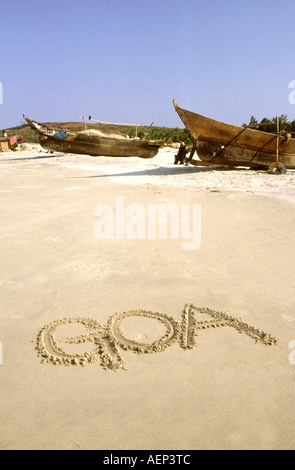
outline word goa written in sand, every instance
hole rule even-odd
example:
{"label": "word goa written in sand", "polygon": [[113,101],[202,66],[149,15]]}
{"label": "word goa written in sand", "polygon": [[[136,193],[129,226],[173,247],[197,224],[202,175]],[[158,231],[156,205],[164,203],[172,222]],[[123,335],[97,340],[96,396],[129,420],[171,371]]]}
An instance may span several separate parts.
{"label": "word goa written in sand", "polygon": [[[206,308],[198,308],[188,303],[183,310],[181,323],[172,317],[161,313],[142,310],[132,311],[116,314],[110,318],[107,325],[103,325],[92,319],[81,317],[60,319],[42,328],[38,335],[36,349],[43,362],[50,362],[54,364],[77,365],[82,366],[99,361],[102,367],[107,370],[126,369],[126,365],[120,352],[120,348],[124,350],[140,354],[155,353],[163,351],[177,342],[185,350],[193,349],[196,345],[197,330],[229,326],[249,336],[253,339],[266,345],[276,344],[277,340],[269,334],[259,330],[239,320],[224,313]],[[124,321],[136,318],[143,318],[160,322],[159,326],[166,330],[162,337],[149,343],[139,342],[133,338],[128,338],[122,328]],[[62,339],[65,335],[65,331],[60,331],[59,337],[56,330],[66,330],[70,328],[75,328],[75,335]],[[93,349],[89,352],[81,351],[81,346],[85,349],[84,343],[92,343]],[[67,352],[61,347],[62,343],[73,350]],[[198,321],[198,316],[202,317],[202,321]],[[88,333],[85,334],[85,327]]]}
{"label": "word goa written in sand", "polygon": [[293,80],[289,82],[289,89],[293,89],[294,90],[289,93],[289,103],[291,104],[295,104],[295,80]]}
{"label": "word goa written in sand", "polygon": [[101,203],[95,206],[93,213],[98,219],[93,228],[94,237],[99,240],[109,239],[108,240],[140,239],[157,240],[155,239],[167,240],[170,235],[170,240],[183,240],[182,247],[183,250],[196,250],[200,247],[201,241],[201,204],[166,204],[162,203],[154,204],[151,203],[147,205],[147,209],[139,203],[125,204],[124,196],[117,196],[115,203],[115,210],[111,204]]}

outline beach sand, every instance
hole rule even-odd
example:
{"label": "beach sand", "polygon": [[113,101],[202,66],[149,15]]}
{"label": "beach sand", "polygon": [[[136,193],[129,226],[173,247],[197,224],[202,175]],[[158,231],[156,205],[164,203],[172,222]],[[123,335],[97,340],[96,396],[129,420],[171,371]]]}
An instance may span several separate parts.
{"label": "beach sand", "polygon": [[[0,286],[1,290],[0,356],[1,400],[0,449],[18,449],[188,450],[201,449],[294,449],[295,411],[293,404],[295,393],[295,367],[290,342],[295,340],[295,313],[294,280],[295,171],[288,171],[286,175],[271,175],[266,172],[243,169],[220,169],[173,165],[176,149],[164,148],[151,160],[52,154],[34,149],[0,154],[1,240]],[[185,238],[149,239],[145,233],[138,239],[130,239],[131,225],[120,240],[115,229],[112,239],[97,239],[98,208],[117,208],[118,201],[130,210],[141,209],[146,215],[150,204],[161,204],[200,210],[195,228],[200,232],[200,247],[185,249]],[[178,327],[185,326],[184,308],[189,303],[208,310],[191,312],[190,344],[183,348]],[[212,314],[223,311],[223,326],[203,328],[216,319]],[[103,355],[98,352],[101,347],[110,347],[105,332],[118,339]],[[253,329],[233,328],[229,316]],[[122,368],[113,371],[109,359],[115,357]],[[277,343],[266,344],[264,332],[277,339]],[[157,346],[153,354],[147,354],[153,341]],[[68,319],[77,317],[85,319],[73,322]],[[248,333],[258,331],[256,339]]]}

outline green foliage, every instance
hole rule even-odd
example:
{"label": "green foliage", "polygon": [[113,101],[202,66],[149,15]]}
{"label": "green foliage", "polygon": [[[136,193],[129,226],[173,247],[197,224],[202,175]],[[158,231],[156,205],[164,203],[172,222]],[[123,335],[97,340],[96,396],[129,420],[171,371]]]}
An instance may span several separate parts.
{"label": "green foliage", "polygon": [[[174,128],[162,127],[152,127],[150,130],[148,126],[141,126],[138,131],[138,137],[143,138],[146,136],[147,139],[154,140],[163,140],[168,143],[179,142],[183,141],[186,145],[192,145],[193,139],[187,129]],[[135,130],[134,128],[128,133],[129,137],[135,137]]]}
{"label": "green foliage", "polygon": [[38,142],[38,138],[36,134],[32,129],[27,127],[27,126],[22,125],[20,126],[8,129],[7,132],[8,137],[12,137],[16,135],[18,136],[16,137],[23,139],[25,136],[24,142]]}
{"label": "green foliage", "polygon": [[[271,119],[266,118],[265,116],[261,121],[261,123],[265,123],[265,125],[253,128],[259,130],[266,132],[272,133],[276,133],[277,131],[277,118],[276,116]],[[283,114],[279,117],[279,130],[282,131],[284,130],[290,132],[295,132],[295,119],[292,121],[288,121],[288,119],[287,115]],[[248,125],[250,126],[254,126],[258,124],[258,122],[253,115],[251,118]],[[242,124],[245,128],[248,124]]]}
{"label": "green foliage", "polygon": [[249,124],[251,126],[257,125],[258,123],[258,122],[254,116],[251,116]]}

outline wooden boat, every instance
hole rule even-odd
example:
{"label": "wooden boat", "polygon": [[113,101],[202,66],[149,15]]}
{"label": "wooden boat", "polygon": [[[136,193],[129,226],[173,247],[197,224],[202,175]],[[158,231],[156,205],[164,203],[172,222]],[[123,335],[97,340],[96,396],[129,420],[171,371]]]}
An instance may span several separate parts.
{"label": "wooden boat", "polygon": [[59,131],[49,127],[45,124],[39,123],[23,115],[24,118],[30,126],[39,136],[39,140],[40,144],[43,148],[58,152],[89,155],[94,156],[131,157],[152,158],[158,153],[159,149],[164,143],[163,141],[155,141],[135,139],[130,139],[117,135],[110,136],[99,131],[91,129],[77,132]]}
{"label": "wooden boat", "polygon": [[21,141],[21,139],[18,139],[16,135],[15,135],[11,137],[5,136],[7,137],[1,137],[0,140],[0,150],[3,151],[14,150]]}
{"label": "wooden boat", "polygon": [[196,142],[194,147],[201,162],[191,160],[192,164],[200,165],[204,164],[210,166],[244,166],[252,168],[259,168],[274,169],[278,167],[290,169],[295,169],[295,139],[291,138],[291,134],[287,132],[275,133],[269,133],[254,129],[250,127],[242,127],[221,122],[189,111],[182,108],[173,100],[174,107],[182,121]]}

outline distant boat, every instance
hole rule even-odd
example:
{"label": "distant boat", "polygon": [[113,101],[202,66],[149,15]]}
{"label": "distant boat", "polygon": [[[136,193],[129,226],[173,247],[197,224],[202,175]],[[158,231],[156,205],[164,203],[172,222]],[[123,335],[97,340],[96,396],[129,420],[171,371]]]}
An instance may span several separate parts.
{"label": "distant boat", "polygon": [[182,108],[173,100],[174,107],[183,123],[194,139],[195,143],[194,147],[201,162],[191,161],[192,164],[200,165],[203,163],[209,166],[244,166],[254,168],[276,169],[276,167],[281,168],[281,172],[285,172],[285,169],[295,169],[295,139],[291,137],[291,133],[285,132],[275,133],[270,133],[257,130],[247,126],[243,127],[233,125],[221,122],[189,111]]}
{"label": "distant boat", "polygon": [[14,150],[17,146],[22,140],[23,139],[18,138],[17,135],[15,135],[11,137],[6,136],[0,138],[0,150],[3,151]]}
{"label": "distant boat", "polygon": [[153,158],[158,153],[159,149],[165,143],[162,141],[158,141],[135,139],[129,139],[122,136],[104,134],[98,130],[92,129],[77,132],[59,131],[49,127],[45,124],[39,123],[23,115],[24,118],[33,130],[38,134],[40,145],[44,148],[53,151],[76,154],[81,154],[93,156],[128,157]]}

